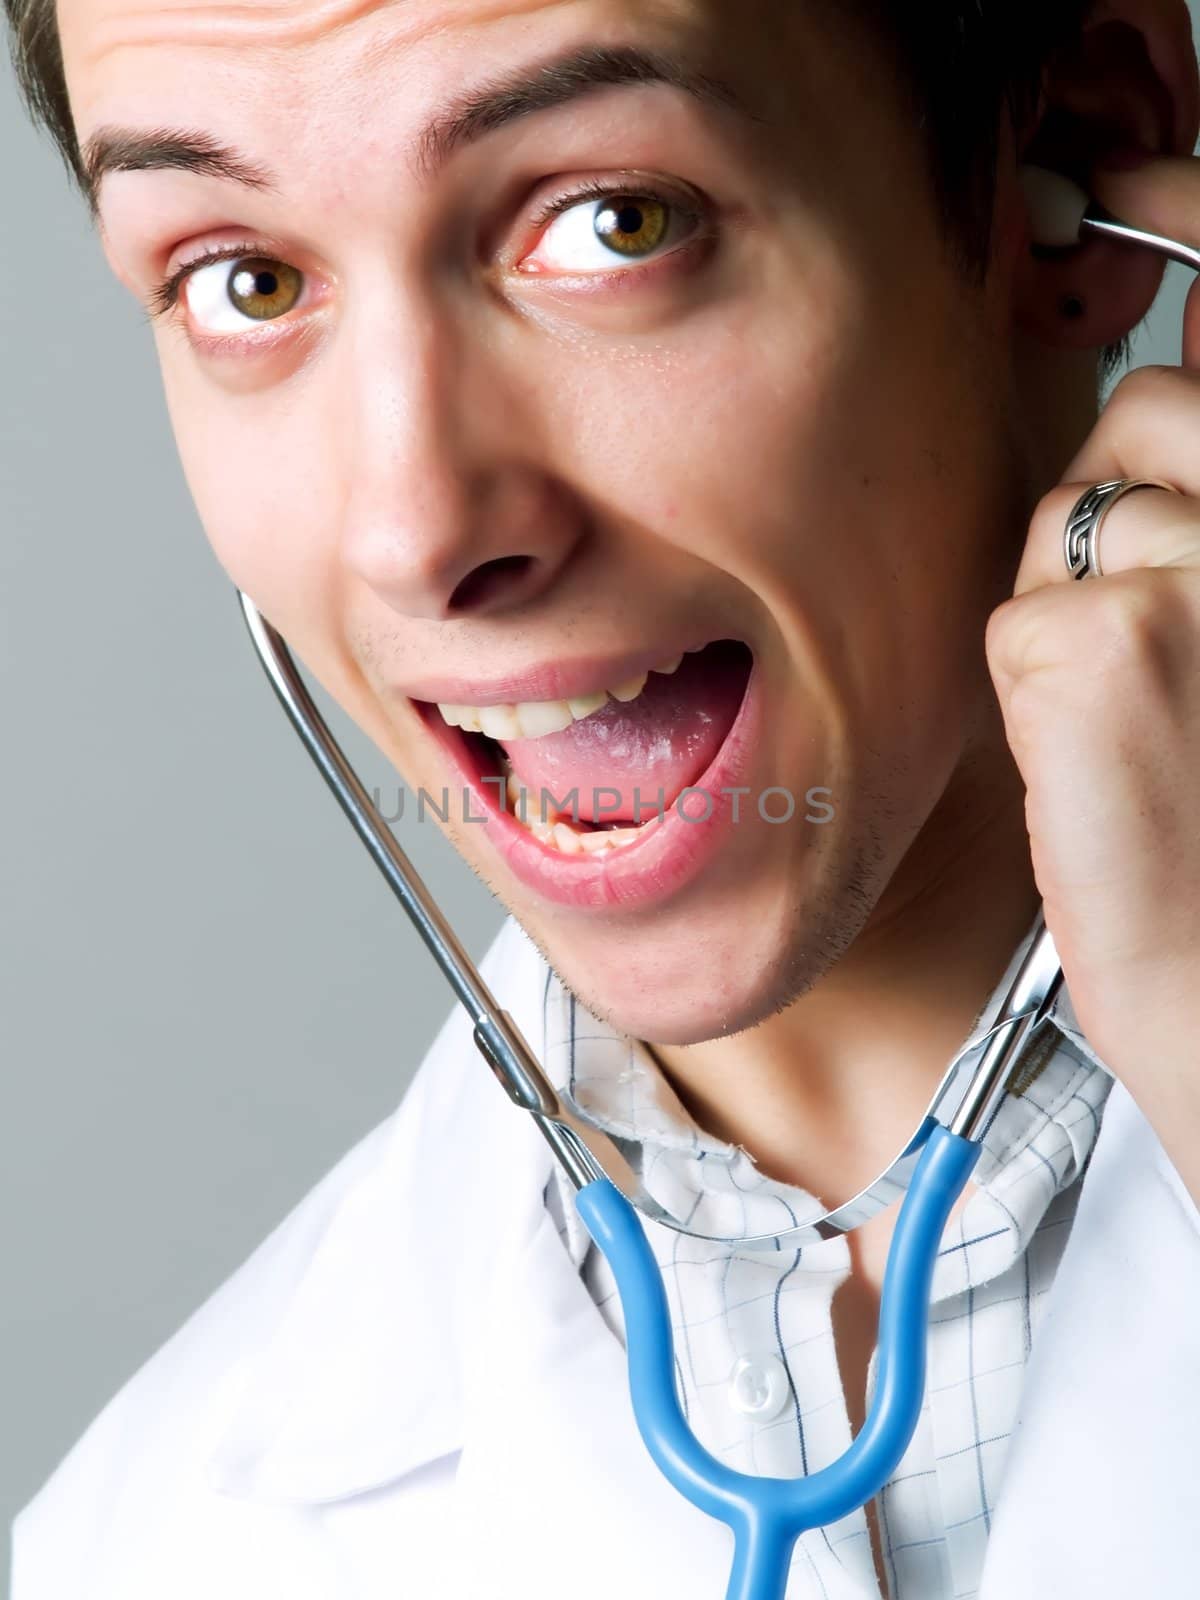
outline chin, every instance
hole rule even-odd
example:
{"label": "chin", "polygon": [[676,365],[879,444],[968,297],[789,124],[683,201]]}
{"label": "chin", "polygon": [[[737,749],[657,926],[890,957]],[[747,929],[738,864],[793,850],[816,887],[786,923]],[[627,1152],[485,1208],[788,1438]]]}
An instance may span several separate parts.
{"label": "chin", "polygon": [[638,930],[624,926],[608,940],[592,925],[573,931],[560,926],[529,931],[546,958],[587,1011],[620,1033],[651,1044],[686,1046],[745,1032],[783,1010],[809,990],[830,967],[842,942],[832,900],[809,881],[806,893],[804,864],[792,863],[792,872],[778,870],[766,873],[759,893],[744,880],[730,884],[723,897],[707,896],[669,918],[660,915]]}

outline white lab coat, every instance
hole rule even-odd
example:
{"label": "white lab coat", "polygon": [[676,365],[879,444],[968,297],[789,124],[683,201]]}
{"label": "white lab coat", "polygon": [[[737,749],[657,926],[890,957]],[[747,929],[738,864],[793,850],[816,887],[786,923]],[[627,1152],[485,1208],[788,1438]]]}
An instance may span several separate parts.
{"label": "white lab coat", "polygon": [[[474,1049],[465,1013],[455,1008],[398,1112],[361,1142],[111,1401],[14,1524],[14,1600],[501,1600],[723,1600],[731,1536],[681,1499],[652,1466],[637,1435],[628,1401],[623,1352],[572,1267],[542,1200],[552,1161],[533,1121],[512,1107]],[[1200,1520],[1200,1215],[1131,1097],[1115,1085],[1030,1367],[993,1524],[980,1600],[1164,1600],[1200,1591],[1195,1539]],[[537,1048],[541,966],[532,944],[510,919],[482,965],[486,979]]]}

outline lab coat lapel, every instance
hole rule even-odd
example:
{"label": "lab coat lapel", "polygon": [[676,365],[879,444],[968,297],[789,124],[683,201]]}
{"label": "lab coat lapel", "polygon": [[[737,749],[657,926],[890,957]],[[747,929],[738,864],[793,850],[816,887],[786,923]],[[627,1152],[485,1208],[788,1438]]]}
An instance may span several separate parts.
{"label": "lab coat lapel", "polygon": [[466,1431],[457,1480],[457,1511],[466,1548],[463,1597],[487,1594],[494,1600],[612,1600],[663,1600],[664,1595],[717,1600],[724,1595],[732,1553],[732,1534],[691,1506],[658,1474],[637,1433],[628,1393],[624,1349],[602,1320],[543,1207],[537,1223],[500,1266],[464,1377]]}
{"label": "lab coat lapel", "polygon": [[[440,1031],[398,1113],[378,1128],[327,1180],[337,1193],[308,1227],[307,1211],[279,1232],[291,1246],[266,1275],[280,1306],[276,1319],[246,1358],[241,1391],[206,1466],[209,1483],[221,1493],[288,1505],[328,1503],[392,1483],[458,1450],[463,1433],[459,1374],[463,1348],[474,1336],[499,1242],[528,1230],[530,1217],[540,1214],[553,1158],[531,1118],[514,1108],[475,1050],[468,1013],[456,1007]],[[508,922],[481,963],[482,975],[528,1037],[537,1038],[540,961],[518,924]]]}
{"label": "lab coat lapel", "polygon": [[1034,1348],[993,1525],[979,1600],[1060,1600],[1080,1594],[1095,1600],[1196,1593],[1198,1573],[1181,1565],[1200,1518],[1200,1472],[1196,1460],[1200,1423],[1197,1334],[1200,1318],[1200,1215],[1131,1097],[1118,1082],[1112,1092],[1071,1233]]}

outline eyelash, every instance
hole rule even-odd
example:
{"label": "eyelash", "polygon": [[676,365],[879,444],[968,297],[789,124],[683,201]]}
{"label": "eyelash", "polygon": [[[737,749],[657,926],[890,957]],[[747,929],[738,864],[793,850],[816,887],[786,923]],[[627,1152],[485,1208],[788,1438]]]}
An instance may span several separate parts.
{"label": "eyelash", "polygon": [[[148,315],[152,318],[165,318],[177,307],[181,288],[188,278],[203,267],[223,261],[233,261],[250,257],[274,258],[257,243],[244,240],[234,244],[211,247],[177,266],[153,288],[147,302]],[[603,180],[587,180],[571,191],[555,197],[541,207],[532,220],[533,229],[541,230],[555,217],[589,199],[602,200],[624,195],[634,195],[658,201],[687,216],[698,215],[679,203],[678,199],[647,186],[615,186]]]}

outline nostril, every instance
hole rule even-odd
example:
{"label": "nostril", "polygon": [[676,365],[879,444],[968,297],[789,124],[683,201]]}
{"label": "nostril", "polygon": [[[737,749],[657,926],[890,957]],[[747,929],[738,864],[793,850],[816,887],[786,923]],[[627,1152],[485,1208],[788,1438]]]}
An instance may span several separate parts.
{"label": "nostril", "polygon": [[516,587],[534,563],[535,558],[527,554],[493,559],[481,564],[463,579],[452,594],[449,604],[450,612],[477,609],[508,589]]}

